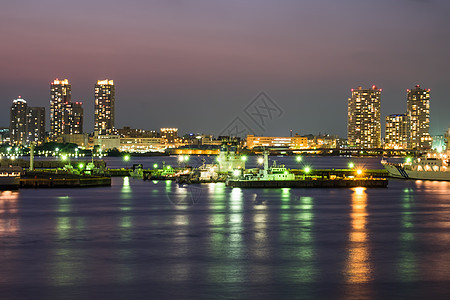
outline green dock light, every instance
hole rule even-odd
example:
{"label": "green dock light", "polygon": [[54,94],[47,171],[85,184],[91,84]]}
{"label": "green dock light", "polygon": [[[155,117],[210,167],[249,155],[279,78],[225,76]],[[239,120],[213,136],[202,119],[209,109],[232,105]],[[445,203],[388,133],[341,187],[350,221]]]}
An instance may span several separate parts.
{"label": "green dock light", "polygon": [[62,161],[66,161],[68,158],[68,156],[64,154],[62,156],[61,154],[61,159]]}
{"label": "green dock light", "polygon": [[248,160],[247,159],[247,156],[241,156],[241,160],[244,161]]}
{"label": "green dock light", "polygon": [[406,163],[411,163],[412,161],[413,160],[409,157],[406,158]]}
{"label": "green dock light", "polygon": [[239,177],[241,173],[241,171],[237,169],[233,171],[233,176],[235,177]]}
{"label": "green dock light", "polygon": [[129,161],[130,160],[130,156],[128,155],[126,155],[123,157],[124,161]]}
{"label": "green dock light", "polygon": [[302,161],[302,157],[301,156],[297,156],[296,159],[297,162],[301,162]]}
{"label": "green dock light", "polygon": [[158,164],[155,163],[153,166],[154,169],[157,169],[158,168]]}
{"label": "green dock light", "polygon": [[191,158],[187,155],[184,156],[184,160],[185,162],[189,161],[189,158]]}
{"label": "green dock light", "polygon": [[304,171],[306,175],[307,174],[311,172],[311,168],[309,167],[305,167]]}
{"label": "green dock light", "polygon": [[169,165],[165,168],[168,170],[172,169],[171,168],[171,166]]}
{"label": "green dock light", "polygon": [[352,162],[351,161],[348,165],[349,168],[352,169],[355,167],[354,163]]}
{"label": "green dock light", "polygon": [[79,169],[83,169],[84,168],[84,164],[82,163],[81,162],[78,166]]}

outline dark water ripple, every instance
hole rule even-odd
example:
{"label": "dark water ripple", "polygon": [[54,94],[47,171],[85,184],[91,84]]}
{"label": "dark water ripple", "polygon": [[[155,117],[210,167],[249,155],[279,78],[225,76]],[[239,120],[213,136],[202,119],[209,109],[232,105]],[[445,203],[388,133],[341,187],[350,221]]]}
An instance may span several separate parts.
{"label": "dark water ripple", "polygon": [[228,189],[222,184],[207,184],[195,186],[180,186],[171,182],[147,182],[126,178],[114,178],[112,187],[84,189],[24,190],[16,192],[4,191],[0,193],[0,299],[289,299],[447,299],[450,291],[450,182],[390,180],[389,189],[262,189],[252,190]]}

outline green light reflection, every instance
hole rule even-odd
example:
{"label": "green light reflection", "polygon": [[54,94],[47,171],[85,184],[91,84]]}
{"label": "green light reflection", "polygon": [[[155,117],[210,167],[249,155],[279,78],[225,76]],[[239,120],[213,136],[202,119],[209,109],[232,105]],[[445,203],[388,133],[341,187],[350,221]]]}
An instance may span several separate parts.
{"label": "green light reflection", "polygon": [[418,274],[417,258],[415,254],[414,247],[415,242],[413,210],[414,204],[414,191],[410,188],[405,188],[403,191],[402,203],[401,230],[399,237],[399,259],[397,264],[398,278],[403,282],[413,282],[417,280]]}

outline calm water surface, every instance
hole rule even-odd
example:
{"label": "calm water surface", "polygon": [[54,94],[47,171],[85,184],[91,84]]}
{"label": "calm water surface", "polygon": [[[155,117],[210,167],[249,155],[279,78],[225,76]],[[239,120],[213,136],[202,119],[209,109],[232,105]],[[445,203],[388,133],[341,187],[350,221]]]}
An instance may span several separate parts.
{"label": "calm water surface", "polygon": [[230,189],[221,184],[210,184],[182,186],[169,181],[142,181],[130,178],[113,178],[112,187],[80,189],[26,189],[0,192],[0,299],[238,299],[447,299],[450,292],[450,182],[391,180],[388,189]]}

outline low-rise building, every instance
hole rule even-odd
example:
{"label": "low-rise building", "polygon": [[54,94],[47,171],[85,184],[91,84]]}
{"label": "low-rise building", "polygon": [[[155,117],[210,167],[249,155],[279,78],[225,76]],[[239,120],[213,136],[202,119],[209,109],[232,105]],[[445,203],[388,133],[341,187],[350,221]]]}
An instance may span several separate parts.
{"label": "low-rise building", "polygon": [[63,134],[58,137],[57,140],[58,143],[71,143],[75,144],[80,148],[84,149],[88,148],[89,139],[89,135],[86,133],[82,133],[80,134]]}
{"label": "low-rise building", "polygon": [[120,149],[120,136],[118,135],[95,135],[94,138],[94,146],[98,146],[103,150],[116,149]]}
{"label": "low-rise building", "polygon": [[292,137],[261,137],[263,136],[258,137],[253,135],[248,135],[247,138],[246,145],[248,149],[252,149],[258,147],[268,147],[266,148],[279,147],[293,149],[306,149],[308,146],[308,142],[307,138],[299,135],[296,135]]}
{"label": "low-rise building", "polygon": [[161,138],[137,138],[127,137],[125,138],[120,138],[120,148],[117,148],[121,151],[137,153],[156,152],[160,152],[164,151],[165,146],[161,144]]}

